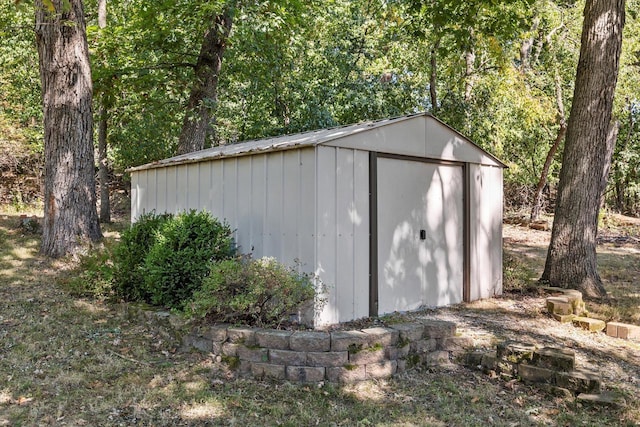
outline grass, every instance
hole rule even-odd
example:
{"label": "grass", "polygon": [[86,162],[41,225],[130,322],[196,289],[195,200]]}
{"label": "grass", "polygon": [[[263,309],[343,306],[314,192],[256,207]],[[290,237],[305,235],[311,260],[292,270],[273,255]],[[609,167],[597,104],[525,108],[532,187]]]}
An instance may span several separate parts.
{"label": "grass", "polygon": [[584,406],[524,384],[508,382],[460,367],[434,370],[416,369],[390,380],[365,382],[355,385],[316,384],[300,385],[238,379],[222,365],[206,355],[194,352],[181,352],[179,340],[161,324],[136,315],[121,304],[112,304],[100,299],[79,297],[60,284],[61,279],[77,273],[68,260],[50,261],[39,257],[39,236],[21,233],[18,216],[0,216],[0,426],[130,426],[248,425],[283,426],[327,425],[344,426],[430,426],[639,425],[640,409],[633,398],[625,408],[607,408]]}

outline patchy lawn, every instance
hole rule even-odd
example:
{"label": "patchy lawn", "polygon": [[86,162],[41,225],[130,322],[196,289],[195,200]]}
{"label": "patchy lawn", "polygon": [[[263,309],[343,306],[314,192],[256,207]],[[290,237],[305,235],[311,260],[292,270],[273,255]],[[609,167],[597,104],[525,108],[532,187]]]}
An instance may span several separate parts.
{"label": "patchy lawn", "polygon": [[[512,338],[551,345],[564,345],[576,352],[578,366],[599,369],[606,389],[617,390],[626,397],[627,405],[621,408],[583,406],[571,399],[513,381],[508,382],[465,368],[414,370],[390,380],[345,386],[326,384],[298,385],[242,380],[204,354],[179,352],[179,342],[170,328],[141,316],[133,316],[126,307],[72,296],[57,280],[63,274],[69,274],[69,262],[49,261],[38,256],[39,237],[22,232],[18,216],[0,216],[0,425],[112,426],[241,425],[431,426],[640,425],[640,344],[592,334],[550,320],[543,312],[543,296],[515,292],[501,298],[419,314],[457,321],[460,331],[473,337],[478,347],[490,347],[500,339]],[[600,269],[613,301],[590,308],[603,317],[638,322],[640,247],[636,244],[605,243],[600,250]],[[546,233],[513,226],[505,226],[505,248],[512,281],[528,284],[539,275],[544,258]]]}

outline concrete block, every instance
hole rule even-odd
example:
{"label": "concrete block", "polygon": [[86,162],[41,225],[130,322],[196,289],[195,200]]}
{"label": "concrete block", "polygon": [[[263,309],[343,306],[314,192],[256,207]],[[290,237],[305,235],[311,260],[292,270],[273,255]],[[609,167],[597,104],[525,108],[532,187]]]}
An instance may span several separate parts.
{"label": "concrete block", "polygon": [[328,351],[330,350],[331,342],[330,334],[326,332],[316,331],[296,331],[289,337],[289,346],[291,350],[298,351],[307,351],[311,352]]}
{"label": "concrete block", "polygon": [[367,364],[365,367],[365,375],[367,379],[388,378],[394,375],[397,371],[397,361],[383,361],[385,362]]}
{"label": "concrete block", "polygon": [[582,393],[577,396],[576,400],[584,404],[588,404],[601,406],[618,407],[626,407],[626,402],[623,395],[619,393],[611,391],[606,391],[596,394],[592,394]]}
{"label": "concrete block", "polygon": [[497,368],[497,357],[496,352],[493,351],[485,353],[482,357],[481,364],[481,366],[484,372],[491,371],[495,371]]}
{"label": "concrete block", "polygon": [[628,324],[617,322],[608,322],[607,325],[607,335],[624,339],[640,340],[640,326]]}
{"label": "concrete block", "polygon": [[556,320],[562,323],[568,323],[572,322],[575,316],[574,314],[563,315],[557,314],[552,314],[552,317]]}
{"label": "concrete block", "polygon": [[324,381],[326,371],[324,367],[316,367],[294,366],[286,366],[286,378],[290,381],[303,383],[306,382],[319,382]]}
{"label": "concrete block", "polygon": [[553,370],[566,372],[571,371],[575,368],[575,353],[569,350],[557,348],[545,347],[535,351],[533,357],[533,364],[539,367]]}
{"label": "concrete block", "polygon": [[277,330],[267,329],[257,331],[255,335],[257,343],[259,346],[271,349],[288,350],[289,348],[289,340],[294,331]]}
{"label": "concrete block", "polygon": [[351,330],[349,331],[337,331],[331,333],[331,351],[344,351],[346,350],[352,352],[368,347],[369,343],[367,334],[356,330]]}
{"label": "concrete block", "polygon": [[586,317],[576,316],[572,321],[573,325],[589,331],[595,332],[599,332],[605,329],[606,325],[604,321],[598,319],[594,319]]}
{"label": "concrete block", "polygon": [[360,331],[367,335],[369,339],[369,346],[373,346],[379,344],[384,347],[393,346],[397,344],[399,337],[399,331],[389,328],[376,327],[372,328],[363,329]]}
{"label": "concrete block", "polygon": [[271,349],[269,352],[269,362],[273,364],[280,364],[290,366],[302,366],[306,365],[307,357],[307,353],[303,352],[284,350]]}
{"label": "concrete block", "polygon": [[366,372],[364,364],[359,366],[353,365],[348,365],[345,367],[332,367],[326,368],[327,378],[329,381],[339,383],[351,383],[360,381],[364,381],[366,378]]}
{"label": "concrete block", "polygon": [[307,357],[306,365],[316,367],[339,367],[348,364],[349,358],[347,351],[343,351],[339,352],[310,352],[306,353]]}

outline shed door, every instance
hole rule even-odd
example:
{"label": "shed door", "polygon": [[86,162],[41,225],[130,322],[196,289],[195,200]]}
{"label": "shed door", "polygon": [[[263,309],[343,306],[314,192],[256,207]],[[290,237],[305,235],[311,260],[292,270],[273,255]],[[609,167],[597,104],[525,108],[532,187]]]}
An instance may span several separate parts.
{"label": "shed door", "polygon": [[464,259],[463,236],[463,166],[378,157],[377,163],[378,314],[417,309],[421,306],[433,307],[462,302],[463,297],[463,265]]}

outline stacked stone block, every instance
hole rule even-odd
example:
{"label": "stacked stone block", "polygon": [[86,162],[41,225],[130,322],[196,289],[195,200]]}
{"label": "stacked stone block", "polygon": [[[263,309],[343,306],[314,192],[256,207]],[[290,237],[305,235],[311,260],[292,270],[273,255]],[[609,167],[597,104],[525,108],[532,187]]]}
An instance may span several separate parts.
{"label": "stacked stone block", "polygon": [[463,353],[472,343],[470,339],[455,336],[457,327],[451,322],[432,320],[423,320],[418,322],[393,325],[389,327],[375,327],[359,330],[349,330],[329,332],[319,331],[290,331],[250,328],[241,328],[224,325],[210,327],[185,337],[184,342],[185,346],[214,354],[231,365],[236,366],[242,374],[256,378],[268,378],[298,382],[353,382],[377,378],[387,378],[417,365],[436,365],[449,364],[451,359]]}
{"label": "stacked stone block", "polygon": [[539,348],[531,344],[509,341],[497,344],[495,352],[478,353],[471,354],[468,360],[471,365],[480,367],[487,372],[494,372],[505,379],[516,378],[528,383],[546,384],[568,390],[575,394],[584,393],[599,393],[601,385],[600,375],[590,370],[575,368],[575,354],[571,351],[564,349],[547,347]]}

